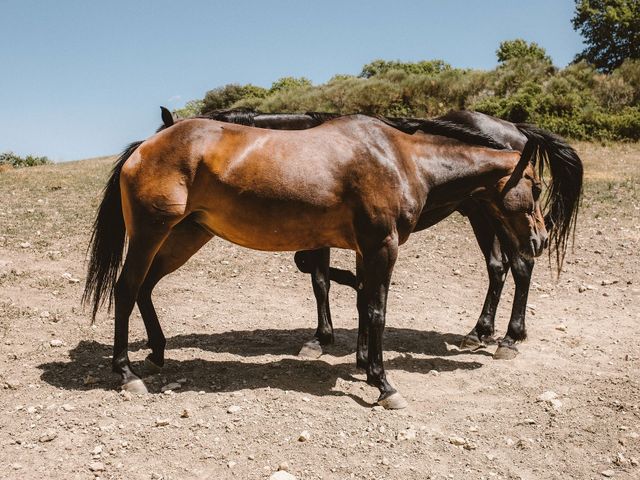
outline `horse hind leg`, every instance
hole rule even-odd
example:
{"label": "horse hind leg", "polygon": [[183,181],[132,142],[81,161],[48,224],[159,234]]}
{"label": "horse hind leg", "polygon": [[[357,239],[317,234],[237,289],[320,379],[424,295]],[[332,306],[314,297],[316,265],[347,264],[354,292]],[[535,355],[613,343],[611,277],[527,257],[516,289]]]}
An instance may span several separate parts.
{"label": "horse hind leg", "polygon": [[136,393],[146,393],[147,389],[142,381],[132,369],[128,355],[128,341],[129,319],[140,288],[152,263],[154,256],[169,233],[169,226],[165,229],[139,229],[137,234],[130,237],[128,249],[124,265],[114,288],[115,312],[114,344],[113,349],[112,368],[114,372],[120,375],[123,389]]}
{"label": "horse hind leg", "polygon": [[302,262],[306,271],[311,274],[312,284],[317,306],[317,317],[318,319],[317,328],[313,338],[305,343],[301,349],[298,355],[304,358],[314,359],[319,358],[323,352],[322,346],[332,344],[334,340],[333,326],[331,318],[329,300],[330,279],[329,275],[330,255],[330,248],[324,248],[319,250],[300,252],[296,252],[296,262],[300,268]]}
{"label": "horse hind leg", "polygon": [[148,338],[148,346],[152,350],[145,360],[145,370],[149,373],[158,373],[164,365],[164,357],[166,342],[151,296],[154,288],[161,279],[179,268],[214,236],[188,217],[174,227],[155,256],[144,281],[140,288],[137,299],[137,304],[143,319]]}

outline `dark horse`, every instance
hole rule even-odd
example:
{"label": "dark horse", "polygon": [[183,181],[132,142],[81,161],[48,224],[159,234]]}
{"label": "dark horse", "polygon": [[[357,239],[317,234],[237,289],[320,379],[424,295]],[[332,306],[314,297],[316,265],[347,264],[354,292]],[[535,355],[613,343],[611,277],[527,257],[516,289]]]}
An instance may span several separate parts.
{"label": "dark horse", "polygon": [[[582,187],[583,165],[576,152],[561,138],[531,125],[510,123],[478,112],[466,111],[454,111],[433,120],[402,118],[382,119],[407,134],[420,132],[462,138],[467,142],[485,144],[492,138],[500,148],[509,148],[523,152],[527,141],[538,157],[540,169],[547,163],[551,172],[551,190],[545,206],[547,227],[556,259],[559,273],[567,247],[567,241],[575,225]],[[526,339],[525,317],[527,301],[534,260],[520,256],[483,204],[467,197],[458,204],[431,211],[415,229],[424,229],[436,223],[456,210],[468,217],[486,262],[489,279],[489,285],[481,314],[475,326],[463,342],[463,347],[477,348],[493,342],[495,316],[507,273],[510,269],[515,280],[515,295],[507,333],[500,341],[494,358],[501,359],[513,358],[517,353],[516,342]],[[333,342],[333,332],[328,297],[330,279],[358,290],[356,276],[349,272],[329,267],[329,249],[297,252],[295,258],[298,268],[305,273],[310,273],[318,310],[318,325],[314,338],[305,344],[300,352],[302,356],[316,358],[322,353],[322,346]],[[303,114],[268,114],[247,110],[228,110],[210,113],[207,118],[263,128],[292,130],[311,128],[340,115],[339,114],[311,112]],[[163,128],[171,126],[176,121],[167,109],[162,108]],[[163,358],[158,356],[147,363],[152,370],[162,365]]]}
{"label": "dark horse", "polygon": [[[399,245],[403,244],[431,210],[455,204],[470,196],[483,203],[520,254],[527,258],[540,255],[548,239],[539,199],[541,184],[533,164],[534,152],[489,148],[429,134],[409,135],[374,118],[356,115],[335,119],[308,130],[292,131],[266,130],[205,119],[184,120],[144,141],[132,144],[119,158],[108,181],[95,223],[84,300],[93,300],[93,315],[106,298],[115,299],[115,328],[112,367],[121,377],[123,388],[138,392],[147,392],[143,382],[132,370],[128,356],[128,326],[130,313],[140,295],[150,298],[150,292],[159,279],[178,268],[215,234],[244,247],[272,251],[299,251],[338,247],[356,251],[359,281],[358,306],[360,328],[358,350],[366,361],[367,382],[380,390],[379,403],[387,408],[403,408],[407,403],[387,381],[383,366],[382,345],[388,288]],[[122,271],[118,274],[126,237],[129,243]]]}

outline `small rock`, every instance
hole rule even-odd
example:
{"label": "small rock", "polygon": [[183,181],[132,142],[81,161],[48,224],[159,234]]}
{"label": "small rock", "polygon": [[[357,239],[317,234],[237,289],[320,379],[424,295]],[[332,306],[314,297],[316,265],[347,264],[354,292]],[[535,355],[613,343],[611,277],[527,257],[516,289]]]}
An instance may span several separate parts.
{"label": "small rock", "polygon": [[303,442],[304,442],[308,441],[311,437],[311,435],[309,431],[305,430],[301,432],[298,438],[298,441]]}
{"label": "small rock", "polygon": [[169,425],[169,423],[170,423],[168,419],[156,419],[155,423],[156,427],[160,427]]}
{"label": "small rock", "polygon": [[587,289],[587,287],[583,285],[580,285],[578,289],[579,293],[582,293],[586,291]]}
{"label": "small rock", "polygon": [[296,479],[298,478],[286,471],[278,471],[274,473],[269,477],[269,480],[298,480]]}
{"label": "small rock", "polygon": [[390,463],[387,457],[383,457],[381,462],[382,464],[383,465],[388,466]]}
{"label": "small rock", "polygon": [[566,332],[567,330],[567,326],[563,324],[560,324],[556,326],[555,329],[559,331]]}
{"label": "small rock", "polygon": [[453,436],[449,438],[449,443],[450,443],[456,446],[462,446],[466,444],[467,442],[464,438],[457,436]]}
{"label": "small rock", "polygon": [[234,461],[230,461],[227,463],[227,467],[231,469],[232,468],[236,465],[236,462]]}
{"label": "small rock", "polygon": [[26,249],[31,248],[31,244],[28,242],[22,242],[21,244],[20,242],[20,247],[24,249]]}
{"label": "small rock", "polygon": [[557,399],[553,399],[549,402],[553,409],[557,411],[560,411],[563,405],[561,401]]}
{"label": "small rock", "polygon": [[453,272],[454,275],[457,276],[461,275],[461,273],[462,273],[460,269],[455,269]]}
{"label": "small rock", "polygon": [[50,312],[45,310],[40,313],[40,318],[49,318],[50,316]]}
{"label": "small rock", "polygon": [[607,477],[607,478],[612,477],[615,475],[615,471],[611,469],[607,469],[609,470],[602,471],[601,474],[602,476]]}
{"label": "small rock", "polygon": [[130,401],[132,398],[132,394],[129,392],[125,390],[121,390],[120,393],[121,398],[122,396],[123,401]]}
{"label": "small rock", "polygon": [[190,416],[190,411],[187,409],[183,409],[183,410],[180,416],[182,418],[189,418]]}
{"label": "small rock", "polygon": [[91,452],[92,455],[99,455],[102,453],[103,449],[104,448],[100,445],[96,446]]}
{"label": "small rock", "polygon": [[18,389],[20,387],[21,383],[18,379],[12,378],[8,378],[5,382],[6,388],[14,390]]}
{"label": "small rock", "polygon": [[39,437],[39,442],[43,443],[52,441],[53,440],[58,436],[57,432],[56,432],[52,430],[45,432],[44,434]]}
{"label": "small rock", "polygon": [[278,467],[278,471],[289,471],[290,467],[287,461],[282,461],[279,465]]}
{"label": "small rock", "polygon": [[635,467],[636,467],[640,464],[637,458],[633,457],[632,456],[629,460],[631,465]]}
{"label": "small rock", "polygon": [[537,397],[537,401],[542,402],[549,402],[552,400],[557,398],[557,394],[555,392],[551,391],[546,391]]}
{"label": "small rock", "polygon": [[467,441],[463,446],[464,449],[467,450],[473,450],[477,449],[477,445],[475,443]]}
{"label": "small rock", "polygon": [[67,404],[63,404],[61,407],[63,410],[67,412],[75,410],[75,407],[73,405]]}
{"label": "small rock", "polygon": [[429,371],[429,374],[433,376],[439,376],[440,374],[438,370],[433,369]]}
{"label": "small rock", "polygon": [[535,425],[536,423],[535,419],[527,418],[523,420],[523,424],[530,425]]}
{"label": "small rock", "polygon": [[407,428],[406,430],[400,432],[396,435],[396,439],[400,441],[412,441],[416,439],[416,432],[415,430],[411,428]]}
{"label": "small rock", "polygon": [[171,382],[173,383],[170,383],[161,387],[161,392],[163,392],[163,393],[169,390],[174,391],[172,390],[177,390],[181,388],[181,384],[176,382]]}
{"label": "small rock", "polygon": [[227,413],[232,414],[234,414],[239,412],[243,409],[239,406],[235,405],[228,406]]}
{"label": "small rock", "polygon": [[89,470],[93,472],[101,472],[105,470],[105,467],[103,463],[101,462],[93,462],[89,464]]}
{"label": "small rock", "polygon": [[70,283],[75,284],[80,282],[80,279],[73,277],[70,273],[66,272],[61,276],[64,278],[68,280],[69,282]]}
{"label": "small rock", "polygon": [[99,383],[99,379],[91,375],[87,375],[83,380],[84,385],[90,385],[94,384]]}
{"label": "small rock", "polygon": [[51,347],[59,347],[63,346],[64,342],[62,340],[58,339],[54,339],[49,342]]}

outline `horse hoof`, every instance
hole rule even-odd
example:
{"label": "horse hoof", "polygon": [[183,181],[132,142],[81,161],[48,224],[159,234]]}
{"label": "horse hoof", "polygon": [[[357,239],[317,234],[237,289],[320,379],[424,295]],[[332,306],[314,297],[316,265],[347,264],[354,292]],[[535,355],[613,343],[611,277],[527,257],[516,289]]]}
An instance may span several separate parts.
{"label": "horse hoof", "polygon": [[156,374],[162,371],[162,366],[157,365],[150,357],[146,357],[144,361],[145,372],[151,375]]}
{"label": "horse hoof", "polygon": [[133,394],[147,394],[148,391],[144,383],[141,379],[136,378],[122,385],[122,389]]}
{"label": "horse hoof", "polygon": [[497,349],[493,356],[494,360],[511,360],[517,357],[519,353],[516,347],[510,347],[501,345]]}
{"label": "horse hoof", "polygon": [[409,405],[400,393],[396,392],[383,399],[378,399],[377,404],[388,410],[403,409]]}
{"label": "horse hoof", "polygon": [[302,347],[298,355],[299,357],[307,359],[318,359],[323,353],[322,347],[317,339],[313,339],[305,343]]}

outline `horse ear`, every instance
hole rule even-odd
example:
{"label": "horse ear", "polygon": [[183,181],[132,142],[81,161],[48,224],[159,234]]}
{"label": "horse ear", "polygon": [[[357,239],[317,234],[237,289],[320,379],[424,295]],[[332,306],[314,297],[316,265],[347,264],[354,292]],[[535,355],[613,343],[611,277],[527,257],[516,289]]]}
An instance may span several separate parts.
{"label": "horse ear", "polygon": [[165,127],[169,127],[173,125],[174,123],[174,119],[172,113],[166,108],[162,106],[161,107],[161,115],[164,126]]}

